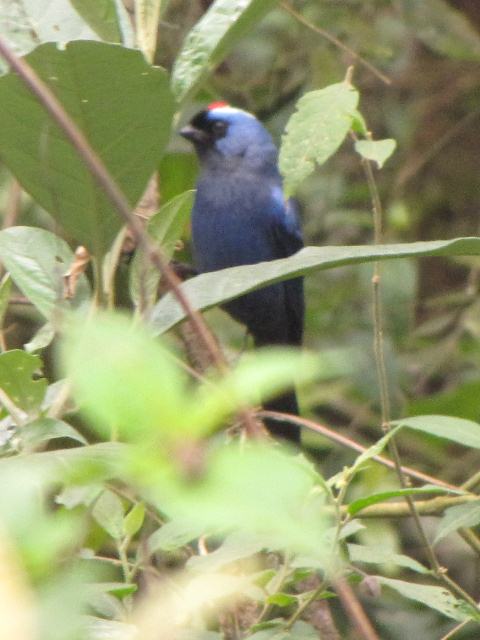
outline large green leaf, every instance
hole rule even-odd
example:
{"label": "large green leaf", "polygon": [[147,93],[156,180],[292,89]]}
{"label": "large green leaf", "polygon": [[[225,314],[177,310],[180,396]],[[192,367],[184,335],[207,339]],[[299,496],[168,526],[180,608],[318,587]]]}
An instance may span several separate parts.
{"label": "large green leaf", "polygon": [[82,275],[78,280],[74,299],[68,302],[63,299],[64,275],[74,260],[74,255],[67,243],[57,236],[45,230],[32,227],[11,227],[0,232],[0,258],[17,286],[47,319],[51,319],[58,307],[77,307],[88,300],[90,296],[90,288],[86,277]]}
{"label": "large green leaf", "polygon": [[358,92],[349,82],[342,82],[306,94],[297,102],[297,109],[287,124],[280,151],[279,162],[279,168],[285,179],[284,185],[286,196],[292,195],[300,183],[314,171],[315,162],[321,166],[339,148],[351,127],[354,119],[359,98]]}
{"label": "large green leaf", "polygon": [[[79,126],[133,206],[140,197],[168,140],[173,110],[173,102],[164,70],[149,66],[140,52],[115,45],[88,41],[69,42],[62,51],[53,44],[42,45],[25,57],[27,61],[55,94],[66,110]],[[64,228],[77,241],[88,247],[91,253],[101,254],[105,252],[121,225],[118,215],[64,135],[52,121],[43,108],[14,73],[0,78],[0,156],[22,185]]]}
{"label": "large green leaf", "polygon": [[[289,258],[256,264],[226,269],[219,272],[202,274],[186,282],[183,287],[194,309],[206,309],[237,297],[251,290],[282,280],[300,275],[306,275],[318,270],[333,268],[351,264],[407,257],[469,255],[480,255],[480,238],[471,238],[458,238],[453,240],[370,246],[322,247],[307,247]],[[151,325],[156,335],[165,332],[184,318],[185,314],[171,295],[167,293],[154,308],[150,318]]]}
{"label": "large green leaf", "polygon": [[186,98],[215,66],[219,64],[233,45],[272,8],[277,4],[278,0],[237,0],[233,2],[229,0],[216,0],[187,36],[182,48],[175,62],[172,74],[172,88],[176,98],[180,101]]}

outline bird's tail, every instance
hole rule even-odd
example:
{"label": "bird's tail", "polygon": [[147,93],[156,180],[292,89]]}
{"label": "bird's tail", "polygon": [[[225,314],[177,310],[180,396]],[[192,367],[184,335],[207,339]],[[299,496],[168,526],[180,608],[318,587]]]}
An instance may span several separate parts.
{"label": "bird's tail", "polygon": [[[292,389],[268,401],[263,402],[264,409],[267,411],[272,411],[291,414],[298,415],[299,411],[297,397],[295,391]],[[277,421],[272,419],[265,419],[265,424],[270,433],[275,437],[280,437],[296,444],[300,444],[300,430],[298,426],[290,423]]]}

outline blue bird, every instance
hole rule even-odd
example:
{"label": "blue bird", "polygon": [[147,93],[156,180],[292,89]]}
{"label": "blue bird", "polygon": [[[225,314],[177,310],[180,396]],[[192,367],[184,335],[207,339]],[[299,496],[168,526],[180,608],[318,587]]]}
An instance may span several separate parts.
{"label": "blue bird", "polygon": [[[223,102],[216,102],[196,115],[179,133],[192,142],[200,162],[200,172],[192,215],[192,240],[195,265],[200,272],[209,272],[235,266],[252,264],[288,257],[304,247],[294,201],[284,199],[281,177],[277,165],[278,153],[270,135],[261,123],[250,113],[234,108]],[[223,308],[235,319],[246,326],[256,346],[275,345],[302,345],[304,314],[303,278],[296,278],[256,290],[224,304]],[[298,405],[295,392],[291,390],[263,404],[269,410],[298,414]],[[268,420],[266,425],[274,435],[298,442],[300,438],[299,428]]]}

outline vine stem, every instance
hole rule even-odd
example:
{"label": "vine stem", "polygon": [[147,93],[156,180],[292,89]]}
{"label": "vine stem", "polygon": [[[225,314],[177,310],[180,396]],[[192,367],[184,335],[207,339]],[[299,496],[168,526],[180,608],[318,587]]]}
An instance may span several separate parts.
{"label": "vine stem", "polygon": [[[220,372],[226,373],[229,369],[226,360],[200,313],[193,308],[181,287],[181,281],[169,264],[163,253],[151,240],[139,219],[132,213],[131,208],[124,194],[112,178],[102,160],[90,145],[87,139],[48,87],[24,59],[17,56],[10,48],[4,39],[0,36],[0,54],[17,74],[26,86],[34,95],[54,121],[64,133],[83,161],[98,185],[103,191],[130,230],[135,240],[161,274],[170,290],[190,321],[199,339],[210,354],[214,364]],[[251,410],[243,409],[240,414],[248,435],[254,437],[261,436],[262,430],[254,419]],[[102,287],[101,281],[96,285]]]}
{"label": "vine stem", "polygon": [[380,80],[387,85],[391,85],[392,83],[391,79],[375,67],[371,63],[327,31],[313,24],[307,20],[289,4],[286,2],[282,2],[281,6],[284,10],[295,18],[299,22],[311,30],[324,38],[337,47],[350,55]]}
{"label": "vine stem", "polygon": [[[373,293],[374,341],[375,357],[380,393],[382,428],[386,434],[391,430],[390,419],[390,402],[384,350],[383,314],[381,295],[381,275],[379,262],[375,262],[372,281]],[[430,566],[435,575],[448,589],[451,593],[466,600],[476,611],[480,611],[479,606],[471,596],[447,575],[446,569],[440,565],[432,546],[429,541],[412,497],[408,495],[404,497],[427,555]],[[370,194],[372,205],[374,225],[374,244],[381,244],[383,239],[383,211],[371,161],[366,158],[362,158],[362,165]],[[389,440],[389,448],[395,467],[400,486],[408,489],[409,482],[403,471],[399,453],[394,436]],[[356,135],[352,131],[351,136],[356,140]]]}

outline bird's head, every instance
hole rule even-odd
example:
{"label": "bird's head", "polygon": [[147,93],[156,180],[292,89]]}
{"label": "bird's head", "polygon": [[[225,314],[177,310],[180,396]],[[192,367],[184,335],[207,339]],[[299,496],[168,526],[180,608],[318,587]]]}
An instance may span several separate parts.
{"label": "bird's head", "polygon": [[277,151],[270,135],[261,123],[251,114],[243,110],[231,107],[226,102],[215,102],[195,115],[187,126],[180,130],[180,134],[193,144],[202,164],[208,167],[222,167],[228,169],[237,169],[241,166],[254,171],[276,170]]}

